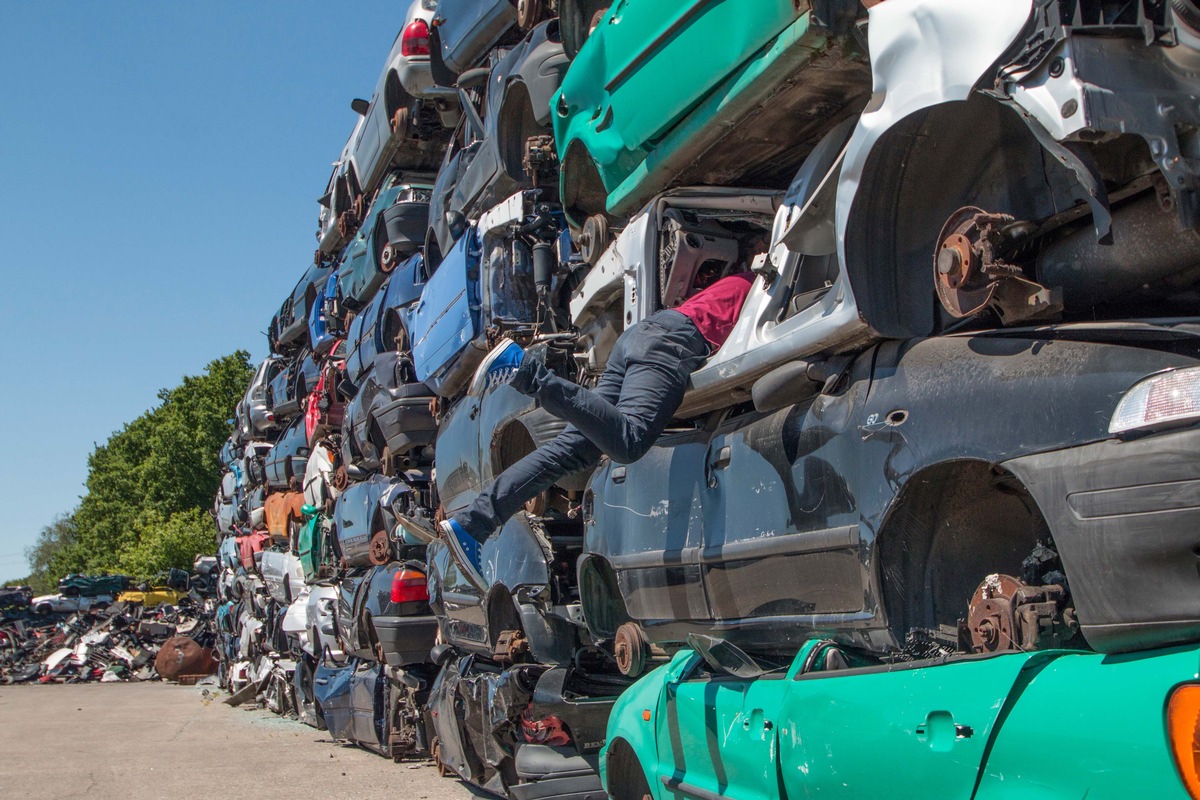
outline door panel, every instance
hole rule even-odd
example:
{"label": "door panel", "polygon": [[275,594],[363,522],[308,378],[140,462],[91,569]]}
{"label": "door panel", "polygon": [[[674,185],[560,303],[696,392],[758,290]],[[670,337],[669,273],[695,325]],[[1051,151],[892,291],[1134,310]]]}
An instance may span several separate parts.
{"label": "door panel", "polygon": [[988,739],[998,713],[1021,670],[1034,656],[1014,654],[913,668],[894,668],[864,674],[852,672],[817,673],[787,682],[789,689],[780,707],[780,757],[784,787],[789,797],[923,797],[967,798],[971,794]]}
{"label": "door panel", "polygon": [[732,421],[715,436],[706,456],[707,488],[704,506],[703,547],[699,555],[708,602],[716,619],[741,619],[766,616],[852,613],[862,610],[868,576],[860,558],[860,540],[856,503],[845,472],[857,463],[852,442],[808,403],[788,408],[759,419]]}
{"label": "door panel", "polygon": [[776,765],[776,728],[780,722],[778,711],[791,682],[779,675],[752,681],[711,676],[666,684],[666,735],[659,734],[660,763],[674,770],[663,777],[667,786],[695,796],[694,789],[744,800],[777,800],[779,793]]}
{"label": "door panel", "polygon": [[665,437],[641,459],[625,466],[607,460],[589,483],[593,494],[592,523],[586,527],[586,550],[604,556],[615,569],[629,613],[637,620],[672,619],[707,619],[708,615],[695,556],[701,541],[704,497],[706,493],[704,465],[708,434],[699,431]]}
{"label": "door panel", "polygon": [[588,44],[604,46],[606,63],[614,66],[607,72],[609,98],[614,128],[619,131],[626,147],[631,150],[647,147],[681,118],[729,74],[798,16],[793,0],[758,0],[752,4],[735,0],[691,0],[687,2],[659,3],[643,0],[619,1],[601,35]]}
{"label": "door panel", "polygon": [[408,321],[413,341],[412,350],[417,377],[424,382],[435,376],[452,362],[467,344],[478,336],[479,326],[478,284],[479,278],[479,254],[475,231],[469,230],[459,240],[427,283],[421,297]]}

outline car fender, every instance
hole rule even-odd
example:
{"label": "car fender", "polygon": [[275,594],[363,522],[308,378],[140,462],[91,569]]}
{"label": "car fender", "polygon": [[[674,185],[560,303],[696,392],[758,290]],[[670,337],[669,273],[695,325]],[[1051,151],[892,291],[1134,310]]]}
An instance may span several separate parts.
{"label": "car fender", "polygon": [[837,227],[840,260],[846,264],[845,237],[850,212],[869,158],[880,139],[894,125],[917,111],[950,102],[966,100],[987,70],[1012,46],[1031,17],[1031,0],[997,3],[981,0],[892,0],[874,6],[869,13],[868,35],[874,93],[847,146],[837,197]]}

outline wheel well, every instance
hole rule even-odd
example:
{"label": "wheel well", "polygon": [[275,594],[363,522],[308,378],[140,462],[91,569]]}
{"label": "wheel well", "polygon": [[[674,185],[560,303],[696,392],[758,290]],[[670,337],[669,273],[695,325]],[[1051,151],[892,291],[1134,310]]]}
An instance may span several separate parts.
{"label": "wheel well", "polygon": [[390,122],[398,109],[411,97],[404,88],[395,70],[389,70],[385,82],[384,96],[385,100],[386,119]]}
{"label": "wheel well", "polygon": [[488,594],[485,605],[488,623],[489,644],[494,647],[501,631],[510,630],[524,630],[514,599],[506,587],[499,585],[494,585]]}
{"label": "wheel well", "polygon": [[1033,498],[1016,477],[999,466],[979,461],[961,461],[937,465],[918,473],[907,481],[878,535],[876,551],[884,608],[891,632],[900,643],[913,628],[934,629],[943,626],[956,627],[958,620],[966,617],[970,596],[987,575],[999,573],[1021,576],[1022,562],[1040,541],[1052,546],[1050,530]]}
{"label": "wheel well", "polygon": [[532,435],[525,425],[518,420],[513,420],[506,424],[493,435],[491,446],[491,456],[493,471],[493,475],[497,475],[536,449],[536,444]]}
{"label": "wheel well", "polygon": [[895,124],[875,144],[862,172],[845,231],[846,264],[859,308],[875,330],[892,339],[927,335],[938,326],[933,280],[933,256],[939,231],[953,212],[967,205],[1012,214],[1018,219],[1037,219],[1054,212],[1051,184],[1074,185],[1074,178],[1045,153],[1019,115],[990,99],[974,94],[970,100],[950,102],[918,111]]}
{"label": "wheel well", "polygon": [[573,228],[580,228],[587,217],[593,214],[606,214],[608,194],[593,160],[583,143],[575,142],[569,146],[567,153],[561,160],[560,174],[561,200],[564,212]]}
{"label": "wheel well", "polygon": [[578,573],[579,594],[584,616],[590,633],[598,639],[608,639],[614,637],[618,628],[624,623],[632,620],[623,600],[615,572],[607,561],[597,556],[589,556],[580,565]]}
{"label": "wheel well", "polygon": [[608,780],[610,797],[614,800],[641,800],[650,794],[645,772],[631,744],[626,739],[618,738],[609,744],[608,749],[606,769]]}
{"label": "wheel well", "polygon": [[[517,79],[506,87],[497,127],[501,163],[505,172],[520,184],[529,184],[532,180],[523,164],[527,139],[532,136],[552,134],[552,129],[539,123],[532,107],[532,102],[527,86]],[[544,188],[556,193],[558,186]]]}

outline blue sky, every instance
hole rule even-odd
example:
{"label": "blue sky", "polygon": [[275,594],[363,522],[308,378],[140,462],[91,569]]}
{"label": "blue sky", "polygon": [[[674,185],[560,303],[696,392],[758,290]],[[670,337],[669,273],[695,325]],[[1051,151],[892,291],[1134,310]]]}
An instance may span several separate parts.
{"label": "blue sky", "polygon": [[257,360],[264,356],[266,323],[312,257],[318,198],[355,120],[349,100],[369,96],[404,16],[405,2],[305,3],[42,2],[6,4],[0,36],[0,338],[9,352],[0,382],[0,411],[7,447],[0,464],[0,504],[7,520],[0,538],[0,582],[27,574],[23,551],[54,516],[72,509],[83,492],[87,457],[94,445],[156,403],[156,394],[219,356],[244,347]]}

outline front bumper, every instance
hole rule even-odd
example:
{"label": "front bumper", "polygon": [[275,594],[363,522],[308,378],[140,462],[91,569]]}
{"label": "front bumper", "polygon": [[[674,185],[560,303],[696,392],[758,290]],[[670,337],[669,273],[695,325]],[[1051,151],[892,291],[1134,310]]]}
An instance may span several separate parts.
{"label": "front bumper", "polygon": [[1035,498],[1049,526],[1065,570],[1084,635],[1091,646],[1101,653],[1126,652],[1200,640],[1200,429],[1191,429],[1125,441],[1112,440],[1014,459],[1002,465],[1019,478]]}

